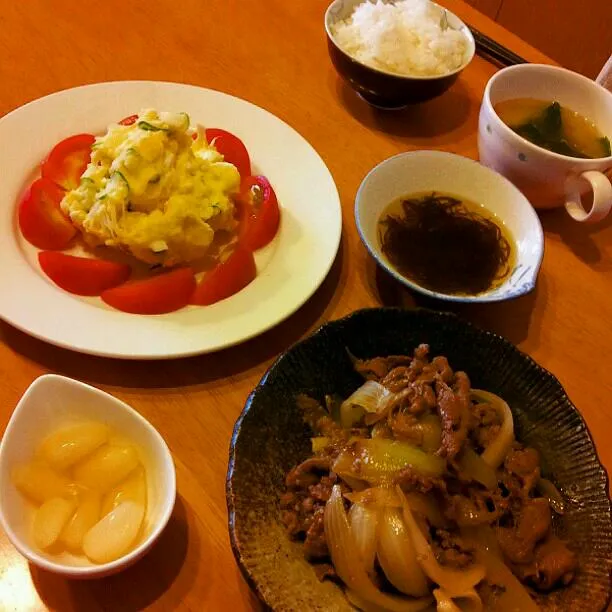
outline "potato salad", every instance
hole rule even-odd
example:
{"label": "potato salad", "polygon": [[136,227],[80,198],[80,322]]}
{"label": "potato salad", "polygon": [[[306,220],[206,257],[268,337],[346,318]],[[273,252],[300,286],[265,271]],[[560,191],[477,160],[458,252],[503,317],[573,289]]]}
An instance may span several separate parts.
{"label": "potato salad", "polygon": [[206,255],[217,233],[235,231],[236,225],[232,195],[240,190],[240,176],[236,167],[226,161],[213,145],[209,144],[203,130],[191,128],[188,114],[144,110],[128,122],[110,125],[105,135],[96,138],[92,148],[91,159],[77,187],[67,192],[61,202],[61,207],[91,246],[106,245],[127,251],[142,261],[167,267],[194,261]]}

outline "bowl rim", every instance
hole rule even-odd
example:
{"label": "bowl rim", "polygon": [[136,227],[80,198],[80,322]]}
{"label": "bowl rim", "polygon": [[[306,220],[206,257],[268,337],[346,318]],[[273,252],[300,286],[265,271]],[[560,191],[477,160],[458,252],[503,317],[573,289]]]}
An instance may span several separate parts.
{"label": "bowl rim", "polygon": [[[529,355],[502,335],[482,328],[460,317],[456,313],[419,307],[409,308],[382,306],[358,309],[336,319],[326,321],[305,337],[294,343],[279,355],[267,369],[258,383],[248,396],[243,409],[235,422],[230,442],[228,465],[225,487],[230,543],[234,557],[242,575],[259,600],[269,607],[270,605],[264,594],[258,586],[251,568],[246,566],[243,562],[235,527],[236,511],[234,500],[233,479],[236,460],[236,448],[242,425],[252,407],[254,400],[261,391],[268,379],[293,350],[307,342],[314,336],[323,335],[327,330],[356,316],[366,316],[370,312],[381,311],[395,313],[410,311],[421,312],[456,322],[488,338],[493,339],[524,359],[542,375],[556,384],[567,399],[583,427],[585,434],[593,449],[593,454],[604,483],[608,514],[612,513],[612,495],[610,491],[610,478],[607,468],[602,462],[589,427],[580,411],[571,400],[565,388],[558,378],[549,370],[542,366]],[[606,610],[612,599],[612,588],[609,588],[607,600],[602,610]]]}
{"label": "bowl rim", "polygon": [[24,392],[12,413],[0,444],[0,466],[5,462],[5,440],[9,438],[15,425],[15,416],[18,410],[31,391],[54,380],[65,386],[79,387],[91,393],[95,393],[110,403],[114,403],[117,408],[126,412],[145,429],[147,429],[155,440],[167,469],[168,483],[162,499],[162,513],[149,534],[139,545],[114,561],[101,564],[84,566],[75,566],[50,560],[40,554],[14,531],[4,512],[4,501],[0,498],[0,524],[15,547],[28,561],[50,572],[76,578],[94,577],[111,574],[126,568],[143,556],[159,537],[166,526],[174,509],[176,498],[176,472],[171,453],[163,437],[149,421],[131,406],[107,392],[72,378],[56,374],[45,374],[36,378]]}
{"label": "bowl rim", "polygon": [[[477,161],[467,157],[445,151],[422,149],[398,153],[381,161],[368,172],[362,180],[355,195],[354,214],[355,221],[360,238],[369,253],[380,266],[402,284],[407,287],[434,299],[460,303],[490,303],[510,300],[523,296],[535,289],[540,269],[544,258],[545,244],[542,226],[539,218],[532,205],[523,193],[510,181],[502,175]],[[522,202],[534,228],[537,234],[539,250],[531,277],[517,289],[501,295],[494,295],[493,292],[498,290],[504,283],[477,295],[453,294],[439,292],[425,288],[414,281],[402,275],[389,263],[382,256],[380,250],[367,239],[360,220],[360,212],[363,200],[363,190],[370,179],[381,167],[392,160],[399,158],[413,158],[427,156],[439,163],[445,158],[458,158],[469,164],[474,164],[514,191]]]}
{"label": "bowl rim", "polygon": [[[335,37],[331,31],[331,13],[334,7],[346,0],[333,0],[326,9],[324,17],[324,26],[329,41],[333,44],[336,49],[353,62],[382,76],[393,77],[407,81],[416,81],[431,82],[443,79],[457,75],[465,69],[471,62],[475,56],[476,48],[476,44],[472,32],[466,23],[453,12],[447,8],[430,0],[430,3],[455,18],[462,26],[455,30],[461,32],[466,39],[468,46],[464,60],[458,68],[441,74],[433,75],[410,75],[393,72],[371,66],[357,59],[348,53],[336,42]],[[362,0],[361,3],[367,2],[370,0]]]}
{"label": "bowl rim", "polygon": [[522,136],[513,131],[501,118],[495,109],[491,101],[491,90],[497,81],[514,72],[539,71],[564,74],[575,79],[586,87],[592,87],[612,97],[612,93],[595,81],[583,75],[563,67],[546,64],[536,64],[526,63],[504,67],[493,75],[487,82],[482,98],[482,103],[495,120],[496,126],[508,139],[512,139],[524,146],[530,151],[548,156],[552,159],[585,166],[585,170],[595,163],[607,163],[612,162],[612,155],[596,158],[579,158],[557,153],[536,145]]}

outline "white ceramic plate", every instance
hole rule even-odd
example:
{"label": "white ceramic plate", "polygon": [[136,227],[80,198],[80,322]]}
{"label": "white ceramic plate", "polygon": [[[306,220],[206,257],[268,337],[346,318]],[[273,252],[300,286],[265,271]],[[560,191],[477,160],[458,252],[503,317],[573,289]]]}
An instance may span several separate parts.
{"label": "white ceramic plate", "polygon": [[[99,83],[56,93],[20,107],[0,120],[0,164],[2,179],[0,185],[0,277],[3,289],[0,293],[0,317],[21,330],[53,344],[85,353],[129,359],[163,359],[206,353],[239,343],[270,329],[298,309],[315,291],[327,274],[336,255],[341,233],[341,209],[336,187],[328,168],[308,142],[280,119],[253,104],[219,92],[182,84],[140,81]],[[230,130],[242,139],[250,153],[254,172],[266,175],[275,189],[281,208],[281,229],[272,243],[256,254],[258,273],[256,279],[238,294],[209,307],[191,306],[168,315],[136,316],[113,310],[97,298],[82,298],[63,292],[48,280],[37,265],[37,250],[22,239],[16,223],[16,204],[23,191],[37,174],[38,165],[53,145],[63,138],[80,132],[103,133],[107,125],[144,108],[188,112],[193,123]]]}

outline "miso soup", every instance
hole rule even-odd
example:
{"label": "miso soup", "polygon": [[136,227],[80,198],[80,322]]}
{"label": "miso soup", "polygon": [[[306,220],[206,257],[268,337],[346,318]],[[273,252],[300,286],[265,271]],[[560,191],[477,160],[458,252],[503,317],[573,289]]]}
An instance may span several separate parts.
{"label": "miso soup", "polygon": [[504,123],[521,136],[536,145],[551,151],[571,157],[593,159],[611,156],[610,139],[604,135],[591,120],[555,101],[538,100],[529,98],[519,98],[501,102],[495,105],[495,110]]}

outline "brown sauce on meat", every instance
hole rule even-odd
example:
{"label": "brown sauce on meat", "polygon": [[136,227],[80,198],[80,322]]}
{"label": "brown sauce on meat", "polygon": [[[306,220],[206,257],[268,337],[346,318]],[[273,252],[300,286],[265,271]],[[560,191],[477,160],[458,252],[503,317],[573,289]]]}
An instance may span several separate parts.
{"label": "brown sauce on meat", "polygon": [[383,213],[379,221],[379,238],[383,254],[401,275],[427,289],[448,294],[479,294],[500,284],[512,271],[515,247],[507,231],[498,220],[481,206],[448,194],[427,192],[403,197],[391,203]]}

